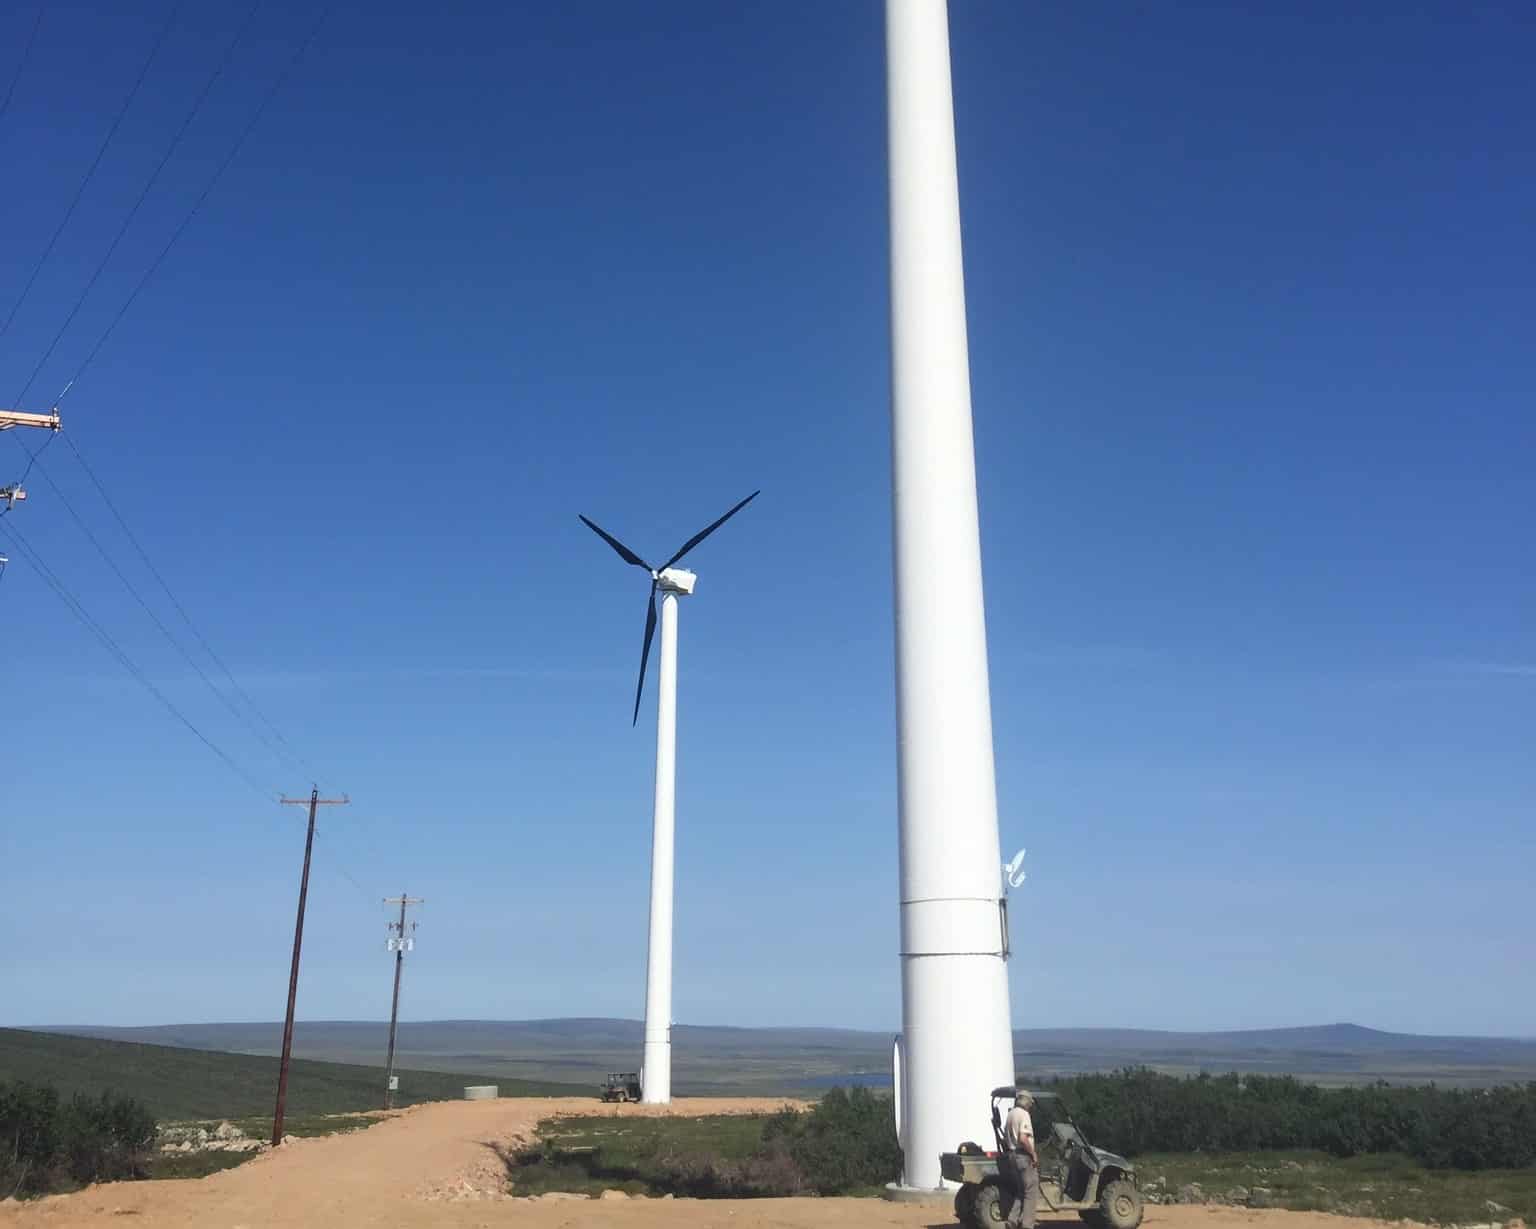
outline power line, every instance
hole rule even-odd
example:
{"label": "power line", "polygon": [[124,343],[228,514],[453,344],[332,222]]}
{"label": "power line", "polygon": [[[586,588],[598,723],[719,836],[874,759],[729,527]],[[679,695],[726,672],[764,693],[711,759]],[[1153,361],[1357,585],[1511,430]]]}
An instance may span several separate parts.
{"label": "power line", "polygon": [[30,57],[45,10],[46,4],[40,0],[31,31],[3,101],[0,105],[0,119],[4,116],[12,100],[16,87]]}
{"label": "power line", "polygon": [[231,689],[266,728],[276,741],[276,747],[256,730],[252,731],[275,753],[285,755],[313,779],[317,774],[270,719],[266,716],[236,679],[225,662],[215,651],[154,564],[72,437],[67,436],[66,443],[148,571],[154,578],[191,633],[228,682]]}
{"label": "power line", "polygon": [[[42,253],[33,267],[22,289],[0,329],[0,337],[8,330],[76,209],[141,87],[153,62],[165,41],[179,11],[181,0],[176,0],[168,17],[86,173],[59,223]],[[0,105],[0,115],[4,114],[4,107]]]}
{"label": "power line", "polygon": [[14,405],[20,406],[24,398],[85,302],[158,179],[214,86],[223,74],[250,26],[262,1],[254,0],[245,20],[237,30],[220,61],[205,83],[171,141],[78,298],[35,367],[22,391],[15,399]]}
{"label": "power line", "polygon": [[[366,899],[371,902],[374,898],[372,893],[368,892],[356,878],[343,866],[338,864],[333,868],[343,877]],[[324,829],[319,832],[324,836]]]}
{"label": "power line", "polygon": [[[33,468],[60,432],[55,429],[50,432],[48,440],[35,452],[22,441],[19,436],[15,437],[17,442],[28,456],[28,463],[22,475],[12,486],[19,487],[24,485]],[[0,517],[13,510],[9,505],[0,515]]]}
{"label": "power line", "polygon": [[86,609],[83,604],[68,588],[25,537],[13,524],[0,524],[0,531],[17,546],[49,587],[127,672],[159,701],[169,713],[253,789],[269,800],[276,800],[279,795],[263,786],[223,749],[194,724],[153,682],[118,643]]}
{"label": "power line", "polygon": [[[227,710],[273,754],[297,760],[296,754],[273,743],[213,682],[206,672],[150,605],[90,527],[44,465],[38,469],[77,526],[162,635]],[[32,456],[35,464],[41,453]]]}
{"label": "power line", "polygon": [[192,222],[261,119],[270,103],[286,82],[317,36],[329,14],[331,6],[327,5],[254,112],[232,147],[186,216],[140,279],[124,303],[55,400],[55,404],[60,403],[91,363],[181,236]]}
{"label": "power line", "polygon": [[321,823],[316,832],[322,840],[327,842],[335,855],[345,852],[350,856],[347,864],[337,863],[335,869],[371,904],[376,898],[376,890],[366,889],[352,871],[363,870],[375,884],[387,881],[395,872],[384,873],[379,871],[377,861],[369,856],[360,863],[357,858],[357,846],[354,839],[367,825],[367,816],[335,813],[335,822]]}

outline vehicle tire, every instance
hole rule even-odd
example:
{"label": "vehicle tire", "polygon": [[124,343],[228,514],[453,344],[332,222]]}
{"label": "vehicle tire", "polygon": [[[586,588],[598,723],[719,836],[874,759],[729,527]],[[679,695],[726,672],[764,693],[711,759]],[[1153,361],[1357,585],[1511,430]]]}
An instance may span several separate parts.
{"label": "vehicle tire", "polygon": [[973,1229],[1000,1229],[1005,1224],[1007,1207],[1001,1187],[992,1181],[977,1187],[971,1202],[971,1212],[970,1223]]}
{"label": "vehicle tire", "polygon": [[956,1193],[954,1203],[954,1210],[956,1218],[962,1225],[969,1227],[973,1224],[972,1220],[974,1207],[975,1196],[979,1188],[974,1184],[968,1183],[961,1186]]}
{"label": "vehicle tire", "polygon": [[1138,1188],[1130,1180],[1120,1179],[1109,1184],[1100,1195],[1099,1212],[1105,1229],[1137,1229],[1143,1219],[1143,1198]]}

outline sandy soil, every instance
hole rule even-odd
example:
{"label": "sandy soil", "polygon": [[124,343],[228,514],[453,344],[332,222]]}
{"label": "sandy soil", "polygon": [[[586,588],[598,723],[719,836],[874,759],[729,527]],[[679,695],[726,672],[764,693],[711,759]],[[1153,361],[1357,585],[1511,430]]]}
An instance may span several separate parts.
{"label": "sandy soil", "polygon": [[[763,1111],[779,1108],[783,1101],[742,1099],[679,1100],[669,1107],[600,1106],[591,1100],[509,1099],[496,1101],[436,1103],[399,1112],[363,1132],[295,1141],[233,1169],[198,1180],[116,1183],[28,1203],[0,1203],[0,1229],[60,1229],[128,1223],[194,1229],[350,1229],[355,1226],[516,1227],[520,1229],[696,1229],[835,1229],[842,1226],[899,1229],[957,1229],[947,1209],[897,1204],[871,1199],[796,1199],[751,1201],[528,1199],[504,1195],[506,1176],[497,1151],[530,1138],[537,1121],[555,1114],[577,1113],[625,1116]],[[1359,1229],[1375,1223],[1328,1215],[1222,1208],[1149,1206],[1144,1223],[1151,1229]],[[1039,1229],[1082,1229],[1076,1214],[1058,1218],[1042,1215]]]}

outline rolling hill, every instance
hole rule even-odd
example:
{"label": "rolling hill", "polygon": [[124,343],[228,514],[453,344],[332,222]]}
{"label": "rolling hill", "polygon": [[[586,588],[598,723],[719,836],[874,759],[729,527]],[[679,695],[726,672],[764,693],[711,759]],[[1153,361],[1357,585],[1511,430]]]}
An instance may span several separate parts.
{"label": "rolling hill", "polygon": [[[272,1113],[278,1068],[274,1058],[14,1029],[0,1029],[0,1081],[21,1080],[52,1085],[66,1095],[110,1090],[140,1099],[162,1120],[251,1117]],[[295,1116],[379,1108],[384,1079],[383,1068],[296,1059],[290,1067],[288,1112]],[[460,1097],[465,1083],[494,1082],[456,1074],[402,1070],[398,1104]],[[500,1080],[504,1095],[585,1095],[590,1089],[545,1082]]]}
{"label": "rolling hill", "polygon": [[[1227,1070],[1294,1074],[1328,1084],[1378,1080],[1479,1085],[1536,1079],[1536,1040],[1401,1035],[1346,1023],[1311,1027],[1225,1032],[1172,1032],[1114,1029],[1031,1029],[1015,1031],[1016,1068],[1030,1079],[1140,1065],[1176,1074]],[[401,1024],[399,1060],[424,1072],[476,1073],[497,1080],[555,1080],[589,1087],[607,1071],[635,1068],[641,1048],[642,1024],[632,1020],[575,1018],[525,1021],[455,1020]],[[770,1094],[814,1090],[841,1082],[884,1083],[889,1079],[891,1035],[883,1032],[815,1028],[761,1029],[679,1025],[674,1027],[675,1085],[679,1094],[746,1093]],[[282,1031],[277,1023],[172,1024],[142,1028],[62,1027],[49,1031],[109,1039],[255,1055],[276,1054]],[[377,1062],[383,1048],[384,1026],[374,1021],[299,1022],[295,1034],[295,1054],[337,1063]]]}

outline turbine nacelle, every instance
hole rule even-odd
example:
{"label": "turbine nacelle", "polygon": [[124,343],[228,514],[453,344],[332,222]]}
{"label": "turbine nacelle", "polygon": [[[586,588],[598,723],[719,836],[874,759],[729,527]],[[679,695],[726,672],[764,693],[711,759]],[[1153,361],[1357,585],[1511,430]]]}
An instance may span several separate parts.
{"label": "turbine nacelle", "polygon": [[696,583],[696,574],[684,569],[674,568],[667,568],[655,574],[654,579],[657,587],[661,592],[684,596],[693,594]]}
{"label": "turbine nacelle", "polygon": [[759,491],[755,491],[709,525],[686,541],[660,568],[655,567],[597,524],[583,515],[578,519],[606,542],[625,563],[645,570],[651,579],[639,675],[631,724],[636,724],[650,650],[657,621],[656,592],[678,596],[692,595],[697,579],[694,573],[673,566],[756,497]]}

